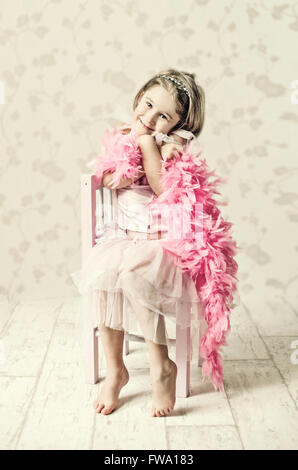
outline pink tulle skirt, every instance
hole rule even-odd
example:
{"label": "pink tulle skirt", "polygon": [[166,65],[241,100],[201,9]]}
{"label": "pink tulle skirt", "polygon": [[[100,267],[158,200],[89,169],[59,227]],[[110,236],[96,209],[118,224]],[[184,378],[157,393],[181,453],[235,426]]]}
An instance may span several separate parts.
{"label": "pink tulle skirt", "polygon": [[82,270],[70,274],[81,295],[88,296],[88,303],[93,321],[98,326],[102,324],[110,328],[141,336],[157,343],[170,346],[174,343],[169,340],[176,338],[176,323],[183,328],[190,326],[191,340],[191,346],[188,358],[198,360],[199,342],[199,331],[204,325],[204,320],[202,316],[202,307],[192,278],[175,265],[175,255],[163,249],[159,239],[147,239],[147,234],[141,232],[123,231],[121,237],[111,236],[108,231],[98,239]]}

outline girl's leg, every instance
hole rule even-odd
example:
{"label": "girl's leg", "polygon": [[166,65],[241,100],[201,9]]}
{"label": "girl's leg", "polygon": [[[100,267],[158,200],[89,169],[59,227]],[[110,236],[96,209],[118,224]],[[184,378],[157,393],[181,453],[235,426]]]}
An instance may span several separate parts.
{"label": "girl's leg", "polygon": [[94,407],[97,413],[110,414],[117,406],[119,393],[122,387],[127,384],[130,377],[123,361],[123,346],[124,332],[109,328],[101,324],[99,328],[106,361],[106,378],[99,395],[97,399],[94,403]]}
{"label": "girl's leg", "polygon": [[[176,393],[176,385],[177,367],[174,361],[171,360],[168,355],[168,349],[166,344],[158,344],[161,343],[166,343],[165,320],[163,316],[159,314],[157,326],[155,328],[155,321],[154,317],[150,311],[135,300],[132,296],[128,296],[133,309],[138,320],[148,348],[150,364],[150,374],[153,392],[152,416],[164,416],[170,414],[175,405]],[[147,339],[152,337],[156,330],[155,339],[158,343]]]}
{"label": "girl's leg", "polygon": [[176,399],[176,387],[177,367],[174,361],[169,358],[167,345],[158,344],[145,338],[148,348],[150,363],[150,374],[153,391],[152,417],[156,417],[165,416],[170,414],[174,407]]}

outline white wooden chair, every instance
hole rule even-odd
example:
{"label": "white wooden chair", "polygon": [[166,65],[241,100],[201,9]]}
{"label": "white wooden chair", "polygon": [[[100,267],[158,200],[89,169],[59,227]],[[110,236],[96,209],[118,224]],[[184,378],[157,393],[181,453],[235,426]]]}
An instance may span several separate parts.
{"label": "white wooden chair", "polygon": [[[105,224],[111,224],[115,223],[115,215],[117,204],[117,189],[111,190],[97,184],[95,175],[89,174],[84,174],[81,178],[81,225],[82,247],[82,267],[90,252],[96,244],[96,238],[100,230],[102,230]],[[98,342],[99,330],[95,320],[91,318],[87,295],[83,297],[83,301],[84,341],[84,356],[85,379],[86,383],[94,384],[98,382],[99,377],[98,362]],[[177,379],[176,384],[176,393],[177,397],[185,397],[189,396],[190,390],[190,361],[186,358],[189,358],[190,340],[190,327],[184,329],[176,325],[176,339],[170,341],[175,341],[176,349]],[[129,341],[138,341],[145,342],[143,337],[125,333],[124,340],[124,353],[129,354]],[[198,355],[198,365],[201,366],[201,360]],[[201,336],[201,329],[200,327],[199,340]]]}

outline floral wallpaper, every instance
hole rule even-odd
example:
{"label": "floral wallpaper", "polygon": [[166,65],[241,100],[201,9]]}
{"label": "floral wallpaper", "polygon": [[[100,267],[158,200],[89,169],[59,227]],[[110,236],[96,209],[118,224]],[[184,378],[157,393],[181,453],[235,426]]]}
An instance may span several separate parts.
{"label": "floral wallpaper", "polygon": [[206,94],[206,122],[198,141],[210,167],[228,181],[220,188],[222,197],[228,204],[222,208],[223,215],[233,224],[233,234],[239,247],[238,253],[240,298],[248,302],[261,298],[274,299],[273,309],[283,306],[297,315],[298,243],[298,175],[297,152],[298,96],[298,6],[296,1],[249,0],[170,0],[156,1],[116,0],[112,2],[104,0],[0,0],[0,132],[1,152],[0,175],[1,241],[0,301],[15,304],[23,300],[78,296],[69,274],[79,268],[81,260],[80,233],[80,176],[90,171],[85,164],[99,152],[101,139],[107,126],[113,125],[132,111],[133,98],[139,89],[153,74],[166,67],[172,67],[195,73]]}

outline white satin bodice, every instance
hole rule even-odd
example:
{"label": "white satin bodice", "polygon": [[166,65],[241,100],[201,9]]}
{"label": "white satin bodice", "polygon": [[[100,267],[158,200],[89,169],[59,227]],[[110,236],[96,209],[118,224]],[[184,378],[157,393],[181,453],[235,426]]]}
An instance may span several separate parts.
{"label": "white satin bodice", "polygon": [[117,190],[118,196],[118,225],[120,228],[139,232],[155,233],[159,231],[159,230],[163,232],[167,231],[167,227],[161,225],[161,221],[159,221],[151,207],[146,207],[146,204],[153,200],[155,195],[149,185],[140,185],[135,187],[131,186]]}

